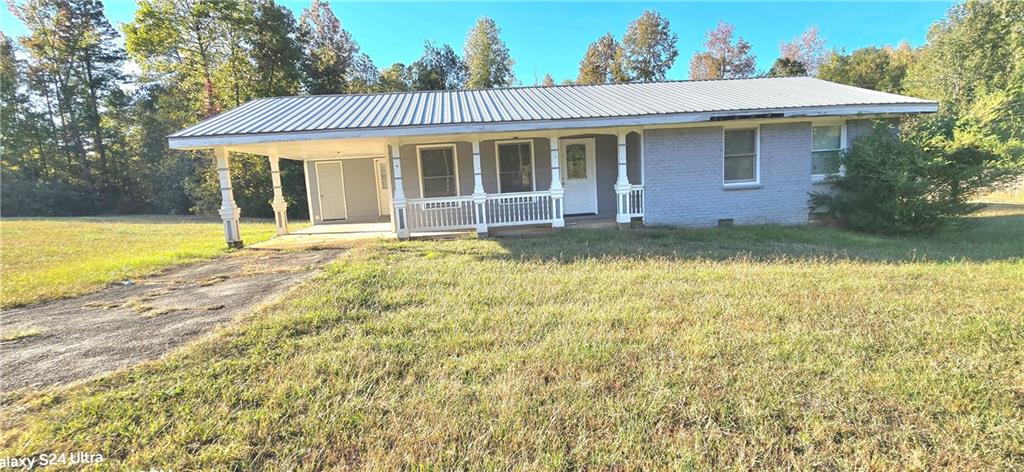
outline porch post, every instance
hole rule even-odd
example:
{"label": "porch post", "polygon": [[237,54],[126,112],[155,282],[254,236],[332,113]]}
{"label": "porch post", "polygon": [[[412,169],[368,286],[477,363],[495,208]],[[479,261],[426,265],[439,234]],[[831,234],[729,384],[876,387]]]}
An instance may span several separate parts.
{"label": "porch post", "polygon": [[239,226],[240,210],[237,206],[234,200],[229,169],[229,163],[228,150],[223,147],[218,147],[214,149],[217,173],[218,172],[222,203],[219,213],[222,218],[226,240],[228,247],[233,248],[239,248],[243,247],[243,243],[241,239]]}
{"label": "porch post", "polygon": [[627,173],[627,133],[624,129],[617,132],[617,141],[618,175],[616,183],[614,187],[616,195],[617,207],[616,222],[621,225],[630,223],[630,216],[628,212],[628,196],[631,189]]}
{"label": "porch post", "polygon": [[475,227],[478,237],[484,237],[488,234],[486,207],[486,195],[482,183],[482,176],[480,156],[480,141],[474,138],[472,142],[473,165],[474,171],[474,190],[473,194]]}
{"label": "porch post", "polygon": [[550,190],[552,206],[552,228],[560,228],[565,227],[563,201],[564,191],[561,180],[560,173],[559,142],[559,137],[552,134],[549,138],[550,146],[551,172],[551,179]]}
{"label": "porch post", "polygon": [[282,184],[281,183],[279,163],[279,156],[275,155],[268,156],[273,188],[273,197],[272,206],[274,213],[277,232],[278,235],[284,235],[288,233],[287,209],[287,204],[283,196]]}
{"label": "porch post", "polygon": [[397,236],[401,240],[408,239],[410,235],[410,231],[408,227],[406,199],[404,193],[404,188],[401,171],[400,152],[400,144],[396,141],[389,143],[392,165],[393,187],[393,202],[392,221],[394,230]]}

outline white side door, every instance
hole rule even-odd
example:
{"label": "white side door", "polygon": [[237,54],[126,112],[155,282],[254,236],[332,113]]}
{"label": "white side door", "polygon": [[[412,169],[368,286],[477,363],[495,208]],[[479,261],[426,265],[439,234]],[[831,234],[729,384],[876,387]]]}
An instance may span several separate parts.
{"label": "white side door", "polygon": [[594,138],[582,138],[578,139],[560,139],[560,149],[559,154],[561,173],[564,190],[563,206],[565,215],[582,214],[596,214],[598,210],[595,144]]}
{"label": "white side door", "polygon": [[391,181],[389,173],[389,169],[388,160],[384,158],[377,158],[373,160],[375,177],[377,185],[379,212],[379,216],[387,216],[391,214],[392,201],[391,186]]}
{"label": "white side door", "polygon": [[347,218],[346,206],[343,183],[343,176],[342,165],[340,161],[316,163],[317,186],[320,204],[321,220],[334,220]]}

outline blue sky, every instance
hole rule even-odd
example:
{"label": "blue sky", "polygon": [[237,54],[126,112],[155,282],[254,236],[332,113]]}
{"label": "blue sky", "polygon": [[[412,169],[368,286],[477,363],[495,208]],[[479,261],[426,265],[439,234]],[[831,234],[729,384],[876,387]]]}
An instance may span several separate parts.
{"label": "blue sky", "polygon": [[[809,25],[816,24],[829,46],[850,50],[869,45],[894,44],[906,39],[914,47],[924,43],[929,26],[943,17],[953,2],[715,2],[669,3],[558,2],[479,3],[463,2],[431,3],[401,3],[331,2],[333,9],[363,49],[380,68],[396,62],[411,63],[421,54],[423,41],[429,39],[451,44],[460,54],[467,31],[480,15],[490,16],[496,21],[516,63],[516,79],[527,85],[540,81],[545,73],[551,73],[557,81],[576,76],[578,64],[589,43],[610,30],[619,39],[629,23],[647,8],[656,9],[669,19],[673,30],[679,35],[679,57],[667,78],[686,79],[690,56],[702,47],[705,32],[715,26],[719,19],[736,25],[736,32],[752,44],[759,69],[768,69],[778,54],[778,43],[798,35]],[[130,21],[136,8],[135,3],[123,0],[109,0],[105,2],[108,18],[116,25]],[[0,23],[5,33],[12,36],[25,34],[25,27],[3,7]],[[309,0],[278,0],[298,16]]]}

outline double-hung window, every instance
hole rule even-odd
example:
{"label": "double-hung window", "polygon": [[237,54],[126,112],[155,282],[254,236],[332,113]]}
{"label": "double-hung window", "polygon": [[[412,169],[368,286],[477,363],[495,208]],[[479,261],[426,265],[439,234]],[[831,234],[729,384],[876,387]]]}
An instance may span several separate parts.
{"label": "double-hung window", "polygon": [[515,142],[497,143],[497,165],[499,193],[524,192],[534,191],[534,177],[532,143],[528,141],[519,141]]}
{"label": "double-hung window", "polygon": [[422,197],[427,198],[457,196],[459,192],[458,187],[458,176],[456,167],[457,163],[454,146],[445,146],[441,147],[431,147],[419,148],[419,166],[421,181]]}
{"label": "double-hung window", "polygon": [[748,184],[758,182],[758,147],[757,142],[759,130],[755,129],[725,129],[724,134],[724,181],[725,185],[736,184]]}
{"label": "double-hung window", "polygon": [[812,147],[811,174],[813,179],[824,179],[832,175],[840,174],[842,170],[840,166],[840,155],[844,148],[843,143],[843,124],[838,124],[812,126]]}

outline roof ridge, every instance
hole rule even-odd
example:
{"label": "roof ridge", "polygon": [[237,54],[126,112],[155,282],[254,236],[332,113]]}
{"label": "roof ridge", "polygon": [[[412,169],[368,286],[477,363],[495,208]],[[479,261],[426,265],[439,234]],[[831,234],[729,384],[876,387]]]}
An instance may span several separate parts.
{"label": "roof ridge", "polygon": [[503,90],[538,89],[567,88],[602,87],[683,83],[771,80],[806,79],[823,80],[807,76],[793,76],[791,77],[760,77],[705,79],[682,79],[647,81],[637,81],[591,84],[559,84],[547,86],[543,85],[526,85],[473,89],[446,89],[379,92],[347,93],[315,94],[287,95],[261,97],[253,100],[279,99],[303,97],[322,97],[345,96],[354,97],[384,95],[406,95],[436,93],[483,92]]}

